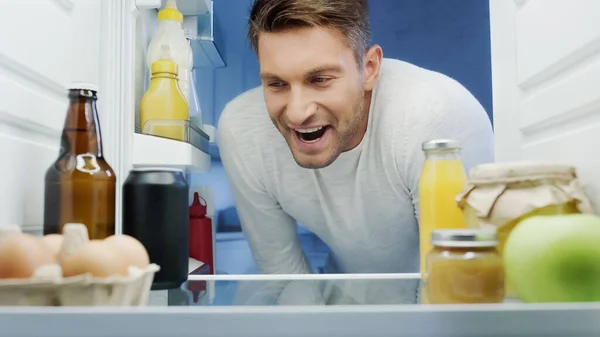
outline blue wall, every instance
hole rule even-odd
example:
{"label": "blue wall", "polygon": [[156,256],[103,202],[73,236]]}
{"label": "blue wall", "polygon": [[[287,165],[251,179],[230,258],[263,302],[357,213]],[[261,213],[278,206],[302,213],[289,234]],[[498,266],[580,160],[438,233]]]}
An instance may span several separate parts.
{"label": "blue wall", "polygon": [[[491,117],[492,111],[489,11],[488,0],[370,0],[370,6],[373,42],[382,45],[385,57],[401,59],[451,76],[468,88],[481,103]],[[218,69],[202,69],[197,71],[199,94],[206,123],[215,124],[226,103],[239,94],[250,88],[260,85],[258,64],[246,38],[246,24],[251,0],[215,0],[214,5],[218,32],[223,40],[226,68]]]}
{"label": "blue wall", "polygon": [[255,54],[251,51],[249,43],[246,38],[248,16],[252,0],[214,0],[215,22],[215,32],[221,41],[226,67],[218,69],[196,69],[197,84],[204,118],[204,123],[216,125],[219,116],[228,101],[247,90],[260,85],[259,68]]}
{"label": "blue wall", "polygon": [[369,0],[373,42],[382,45],[385,57],[401,59],[408,62],[443,73],[457,80],[469,90],[480,102],[492,119],[491,61],[489,17],[489,1],[483,0]]}
{"label": "blue wall", "polygon": [[[373,38],[373,42],[382,46],[385,57],[401,59],[423,67],[441,72],[455,78],[474,94],[492,118],[491,72],[488,0],[369,0]],[[197,84],[204,117],[204,123],[216,125],[218,118],[226,103],[241,93],[260,84],[258,63],[246,39],[246,28],[248,13],[252,0],[214,0],[216,32],[223,40],[223,52],[227,66],[221,69],[200,69],[196,71]],[[213,164],[212,173],[193,177],[193,185],[212,185],[215,197],[215,208],[217,212],[234,206],[230,190],[221,163],[217,159]],[[230,262],[220,261],[218,265],[226,265]]]}

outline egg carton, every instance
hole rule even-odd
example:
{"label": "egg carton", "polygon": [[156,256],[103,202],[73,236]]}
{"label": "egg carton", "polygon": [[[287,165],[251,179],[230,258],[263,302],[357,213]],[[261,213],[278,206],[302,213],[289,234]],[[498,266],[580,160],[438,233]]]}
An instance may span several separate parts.
{"label": "egg carton", "polygon": [[[129,266],[127,275],[115,275],[101,278],[88,274],[82,274],[69,277],[62,277],[62,267],[58,264],[49,264],[38,267],[30,278],[20,279],[0,279],[0,306],[146,306],[155,274],[161,269],[157,264],[150,264],[144,268]],[[73,243],[89,241],[87,231],[83,225],[79,224],[68,225],[75,230],[65,234],[65,242],[68,236]],[[4,226],[1,231],[5,234],[9,232],[20,232],[19,228],[14,226],[10,228]]]}
{"label": "egg carton", "polygon": [[0,306],[145,306],[148,300],[151,287],[155,273],[161,268],[155,264],[151,264],[144,270],[136,267],[129,267],[129,274],[125,276],[117,275],[104,278],[94,278],[89,273],[66,278],[62,278],[62,271],[59,265],[48,265],[38,268],[32,277],[27,279],[14,279],[0,280]]}

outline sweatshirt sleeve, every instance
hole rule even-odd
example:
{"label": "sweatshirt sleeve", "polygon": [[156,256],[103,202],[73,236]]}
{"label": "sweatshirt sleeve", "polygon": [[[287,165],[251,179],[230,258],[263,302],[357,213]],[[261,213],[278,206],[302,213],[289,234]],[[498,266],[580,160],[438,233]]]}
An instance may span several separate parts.
{"label": "sweatshirt sleeve", "polygon": [[403,136],[398,138],[396,142],[396,153],[400,153],[399,168],[405,187],[410,194],[416,218],[419,222],[419,181],[424,160],[424,154],[422,150],[422,142],[434,139],[447,138],[459,140],[461,147],[461,158],[467,174],[472,167],[480,164],[494,161],[494,138],[490,120],[485,110],[471,93],[459,83],[442,75],[440,81],[434,86],[427,88],[427,92],[431,92],[430,97],[422,97],[421,104],[413,111],[405,115],[401,133]]}
{"label": "sweatshirt sleeve", "polygon": [[[259,172],[252,172],[248,167],[260,168],[262,158],[252,155],[245,157],[244,153],[250,144],[238,144],[230,124],[225,110],[218,126],[218,144],[223,165],[230,184],[236,207],[240,218],[242,229],[247,239],[256,264],[261,272],[267,274],[286,274],[311,273],[300,244],[294,219],[284,212],[279,204],[266,190],[259,178]],[[249,164],[249,160],[255,161]]]}

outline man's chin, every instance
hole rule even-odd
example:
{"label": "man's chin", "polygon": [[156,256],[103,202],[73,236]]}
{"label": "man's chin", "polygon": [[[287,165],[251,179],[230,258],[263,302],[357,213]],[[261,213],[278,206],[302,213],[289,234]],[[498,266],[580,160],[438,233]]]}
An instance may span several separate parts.
{"label": "man's chin", "polygon": [[339,155],[331,152],[311,155],[302,153],[297,153],[296,151],[292,151],[292,154],[296,162],[300,167],[308,169],[319,169],[324,168],[332,164]]}

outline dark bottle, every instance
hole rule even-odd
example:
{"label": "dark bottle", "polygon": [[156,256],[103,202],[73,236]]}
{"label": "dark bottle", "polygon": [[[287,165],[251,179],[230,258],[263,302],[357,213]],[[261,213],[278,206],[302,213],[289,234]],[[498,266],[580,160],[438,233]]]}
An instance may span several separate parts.
{"label": "dark bottle", "polygon": [[91,239],[102,239],[115,233],[115,205],[116,177],[113,170],[103,157],[101,132],[96,105],[97,97],[97,90],[94,85],[85,83],[74,83],[69,90],[69,104],[62,134],[60,150],[58,158],[49,168],[46,173],[45,179],[44,220],[44,234],[61,233],[65,223],[83,223],[87,228]]}
{"label": "dark bottle", "polygon": [[160,271],[155,275],[152,286],[152,290],[178,289],[187,279],[189,270],[189,221],[188,194],[189,186],[182,172],[174,169],[162,168],[136,168],[131,171],[123,185],[122,202],[122,219],[123,233],[138,239],[144,246],[148,252],[151,262],[160,266]]}

